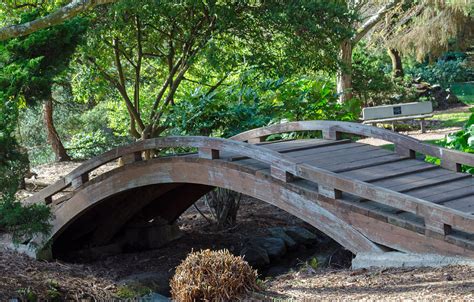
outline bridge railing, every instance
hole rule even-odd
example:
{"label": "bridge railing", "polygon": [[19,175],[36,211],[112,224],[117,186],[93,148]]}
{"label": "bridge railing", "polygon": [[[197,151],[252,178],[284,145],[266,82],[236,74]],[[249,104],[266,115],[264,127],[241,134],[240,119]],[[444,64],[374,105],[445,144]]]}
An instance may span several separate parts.
{"label": "bridge railing", "polygon": [[380,139],[395,144],[395,152],[401,155],[414,158],[417,152],[423,154],[440,158],[441,166],[447,169],[459,172],[461,169],[461,165],[466,165],[474,167],[474,155],[467,153],[449,149],[438,146],[425,143],[414,138],[384,129],[356,123],[333,121],[324,121],[317,120],[313,121],[301,121],[278,124],[251,130],[238,134],[231,138],[238,141],[259,142],[269,135],[302,131],[322,131],[324,139],[340,139],[342,133],[353,135]]}
{"label": "bridge railing", "polygon": [[[444,236],[449,233],[452,227],[464,231],[474,233],[474,217],[459,211],[451,209],[414,197],[403,194],[368,183],[356,180],[322,169],[305,164],[298,163],[287,156],[260,146],[249,144],[235,140],[216,138],[189,136],[191,137],[164,137],[140,141],[127,146],[115,148],[101,155],[87,161],[60,180],[27,199],[28,202],[39,202],[52,203],[52,196],[69,187],[77,188],[89,181],[90,172],[111,161],[122,158],[125,165],[142,160],[142,152],[155,149],[184,147],[199,148],[198,157],[209,160],[218,160],[221,152],[228,152],[263,162],[269,165],[271,176],[283,182],[290,182],[295,179],[302,178],[316,183],[321,196],[334,199],[341,198],[343,192],[354,195],[412,213],[424,218],[427,230]],[[265,135],[271,131],[265,130],[262,135]],[[329,131],[342,129],[333,127]]]}

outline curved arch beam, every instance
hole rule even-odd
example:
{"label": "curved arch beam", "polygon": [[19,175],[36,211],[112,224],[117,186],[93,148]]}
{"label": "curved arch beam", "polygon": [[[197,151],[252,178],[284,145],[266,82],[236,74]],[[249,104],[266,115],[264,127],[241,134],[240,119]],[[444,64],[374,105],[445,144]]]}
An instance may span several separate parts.
{"label": "curved arch beam", "polygon": [[301,188],[280,181],[227,162],[197,158],[163,158],[150,160],[146,162],[139,162],[114,170],[91,181],[82,188],[69,200],[56,209],[52,232],[49,238],[53,240],[71,223],[100,201],[114,194],[142,186],[165,183],[190,183],[214,186],[233,190],[260,199],[278,207],[314,226],[354,253],[367,252],[384,252],[381,248],[345,222],[319,205],[317,199],[317,194],[308,191],[302,192]]}

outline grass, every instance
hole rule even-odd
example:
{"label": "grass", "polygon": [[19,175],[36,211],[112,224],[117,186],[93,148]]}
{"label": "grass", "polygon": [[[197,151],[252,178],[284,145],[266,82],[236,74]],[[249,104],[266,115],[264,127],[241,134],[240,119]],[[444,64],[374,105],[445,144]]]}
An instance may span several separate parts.
{"label": "grass", "polygon": [[[386,144],[379,146],[382,148],[390,151],[394,151],[394,144]],[[440,140],[425,140],[424,143],[426,143],[434,145],[440,145],[442,144],[438,141]],[[417,152],[416,155],[417,158],[425,155],[422,154]]]}
{"label": "grass", "polygon": [[464,83],[455,83],[451,85],[451,89],[456,96],[463,102],[468,105],[474,105],[474,83],[472,82],[468,82]]}
{"label": "grass", "polygon": [[441,128],[458,127],[462,127],[470,117],[471,113],[470,111],[466,110],[467,111],[459,112],[442,112],[434,115],[430,120],[437,120],[441,121],[440,129]]}

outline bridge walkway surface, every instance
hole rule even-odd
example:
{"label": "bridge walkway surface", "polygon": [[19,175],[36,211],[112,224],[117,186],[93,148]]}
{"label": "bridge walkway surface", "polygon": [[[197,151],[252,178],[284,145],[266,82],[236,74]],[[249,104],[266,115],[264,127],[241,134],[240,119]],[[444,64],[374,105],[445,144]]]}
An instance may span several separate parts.
{"label": "bridge walkway surface", "polygon": [[[31,241],[41,246],[48,242],[60,249],[77,246],[109,244],[125,225],[139,216],[146,220],[157,216],[171,223],[196,200],[216,186],[228,188],[269,202],[310,223],[355,253],[397,251],[474,257],[474,179],[472,175],[460,172],[462,165],[474,166],[474,155],[441,148],[386,130],[358,124],[326,121],[308,121],[274,125],[245,132],[228,139],[200,137],[168,137],[139,142],[110,151],[85,163],[63,179],[29,198],[28,202],[45,202],[54,208],[53,233],[48,237]],[[168,156],[144,160],[142,154],[147,150],[168,148],[189,147],[197,148],[199,152]],[[265,140],[268,136],[303,131],[321,131],[324,138]],[[395,151],[357,142],[349,136],[374,137],[394,144]],[[125,165],[89,180],[90,172],[117,158],[122,158]],[[441,166],[425,162],[422,155],[436,156],[441,159]]]}

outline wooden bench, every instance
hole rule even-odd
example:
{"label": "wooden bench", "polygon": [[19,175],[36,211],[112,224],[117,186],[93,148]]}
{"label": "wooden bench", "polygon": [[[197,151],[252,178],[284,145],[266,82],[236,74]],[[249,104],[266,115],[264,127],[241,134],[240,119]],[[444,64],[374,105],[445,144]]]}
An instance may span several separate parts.
{"label": "wooden bench", "polygon": [[392,127],[394,131],[394,121],[412,120],[416,119],[420,120],[420,126],[422,134],[426,132],[424,121],[424,119],[432,117],[433,108],[431,102],[415,102],[411,103],[388,105],[379,106],[363,108],[363,124],[371,124],[375,126],[378,123],[391,123]]}

